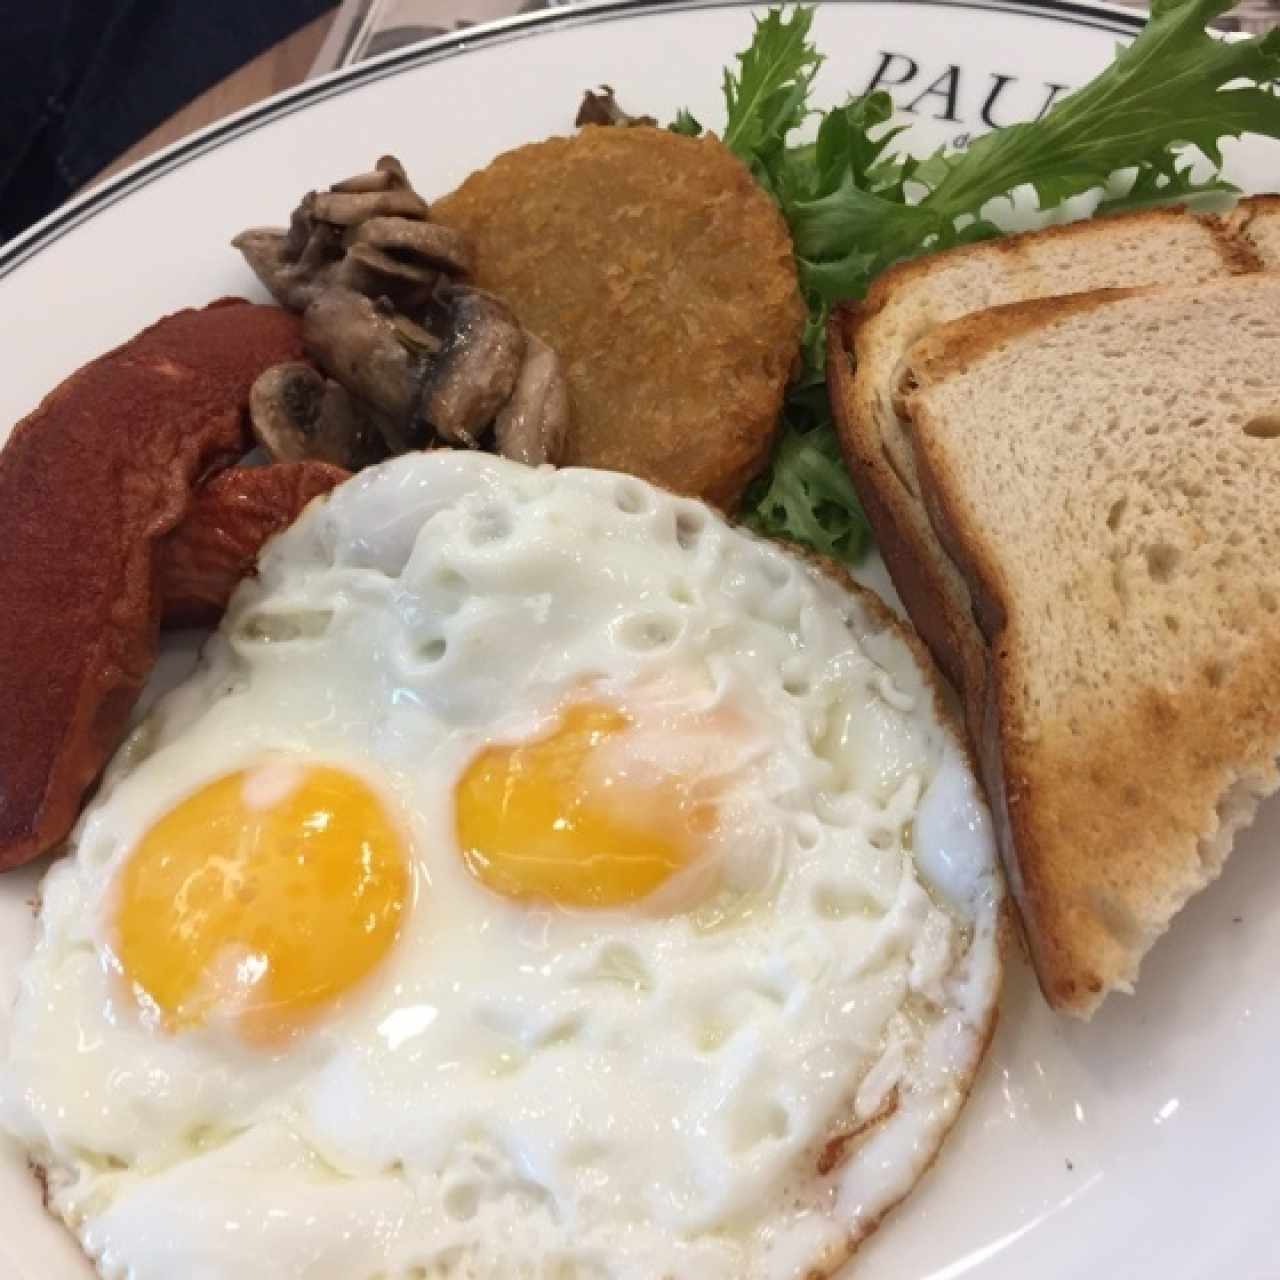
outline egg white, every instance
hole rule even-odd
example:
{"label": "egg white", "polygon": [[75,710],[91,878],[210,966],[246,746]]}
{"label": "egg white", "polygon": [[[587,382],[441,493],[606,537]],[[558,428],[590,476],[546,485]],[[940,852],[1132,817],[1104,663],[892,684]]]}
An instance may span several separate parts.
{"label": "egg white", "polygon": [[[106,1277],[360,1278],[537,1276],[565,1280],[772,1280],[836,1262],[916,1180],[956,1113],[982,1049],[998,987],[999,884],[986,816],[962,755],[908,646],[865,602],[785,552],[730,527],[707,509],[626,477],[587,471],[534,471],[482,455],[438,453],[401,458],[346,482],[267,548],[257,579],[243,584],[195,676],[162,703],[121,753],[44,889],[39,942],[24,974],[0,1086],[0,1117],[48,1172],[51,1200]],[[107,965],[113,878],[139,836],[179,799],[212,778],[279,752],[349,767],[380,791],[411,847],[417,891],[400,940],[379,970],[310,1032],[271,1050],[242,1043],[224,1026],[169,1036],[148,1026]],[[538,735],[582,689],[635,710],[640,742],[665,745],[673,768],[714,769],[724,781],[713,894],[696,875],[626,909],[576,912],[500,898],[471,877],[454,847],[454,786],[483,745]],[[829,1170],[817,1171],[830,1139],[868,1124]],[[694,729],[722,710],[732,728],[708,740]]]}

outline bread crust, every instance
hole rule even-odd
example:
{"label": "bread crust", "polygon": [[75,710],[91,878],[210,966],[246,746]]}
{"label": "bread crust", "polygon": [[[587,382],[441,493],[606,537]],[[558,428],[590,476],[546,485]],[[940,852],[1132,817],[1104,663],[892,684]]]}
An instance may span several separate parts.
{"label": "bread crust", "polygon": [[937,582],[932,560],[918,554],[901,509],[901,487],[884,452],[867,446],[868,435],[861,427],[864,417],[854,394],[854,353],[857,331],[864,318],[861,304],[843,304],[833,311],[827,328],[827,363],[831,410],[847,468],[864,513],[874,532],[878,548],[915,627],[947,679],[960,688],[964,673],[951,623],[942,606],[942,591]]}

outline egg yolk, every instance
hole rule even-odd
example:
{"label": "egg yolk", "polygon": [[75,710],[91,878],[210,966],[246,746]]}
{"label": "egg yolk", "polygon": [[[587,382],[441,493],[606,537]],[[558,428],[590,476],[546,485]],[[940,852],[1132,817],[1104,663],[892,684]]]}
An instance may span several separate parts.
{"label": "egg yolk", "polygon": [[360,779],[335,767],[273,762],[218,778],[182,801],[147,831],[123,867],[115,903],[115,957],[140,1000],[158,1009],[162,1025],[170,1031],[206,1024],[214,1015],[231,1016],[246,1039],[275,1040],[303,1027],[373,970],[395,941],[411,892],[409,865],[401,837],[376,794]]}
{"label": "egg yolk", "polygon": [[456,827],[459,846],[469,871],[490,889],[516,899],[542,898],[567,907],[613,907],[643,898],[696,859],[716,818],[712,804],[693,800],[693,788],[679,776],[663,775],[640,783],[607,766],[608,752],[633,726],[620,710],[595,704],[569,706],[549,734],[521,744],[488,746],[471,761],[456,790]]}

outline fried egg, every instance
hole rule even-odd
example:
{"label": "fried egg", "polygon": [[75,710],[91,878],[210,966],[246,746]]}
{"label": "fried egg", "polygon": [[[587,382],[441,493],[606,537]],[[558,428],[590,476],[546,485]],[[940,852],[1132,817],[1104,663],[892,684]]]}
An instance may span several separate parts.
{"label": "fried egg", "polygon": [[694,503],[615,473],[535,470],[483,455],[443,452],[402,457],[346,482],[272,542],[188,681],[164,699],[125,744],[43,889],[37,945],[24,970],[0,1080],[0,1118],[46,1175],[49,1202],[104,1277],[348,1280],[782,1280],[835,1268],[923,1172],[962,1104],[989,1032],[999,983],[1000,888],[988,821],[960,745],[911,646],[875,601]]}

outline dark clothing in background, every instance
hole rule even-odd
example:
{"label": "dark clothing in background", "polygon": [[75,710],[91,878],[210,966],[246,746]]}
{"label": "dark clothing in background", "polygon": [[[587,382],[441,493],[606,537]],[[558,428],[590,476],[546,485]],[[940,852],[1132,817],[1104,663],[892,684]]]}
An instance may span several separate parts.
{"label": "dark clothing in background", "polygon": [[74,193],[126,149],[199,94],[295,30],[336,5],[336,0],[55,0],[0,0],[0,244],[17,234]]}

